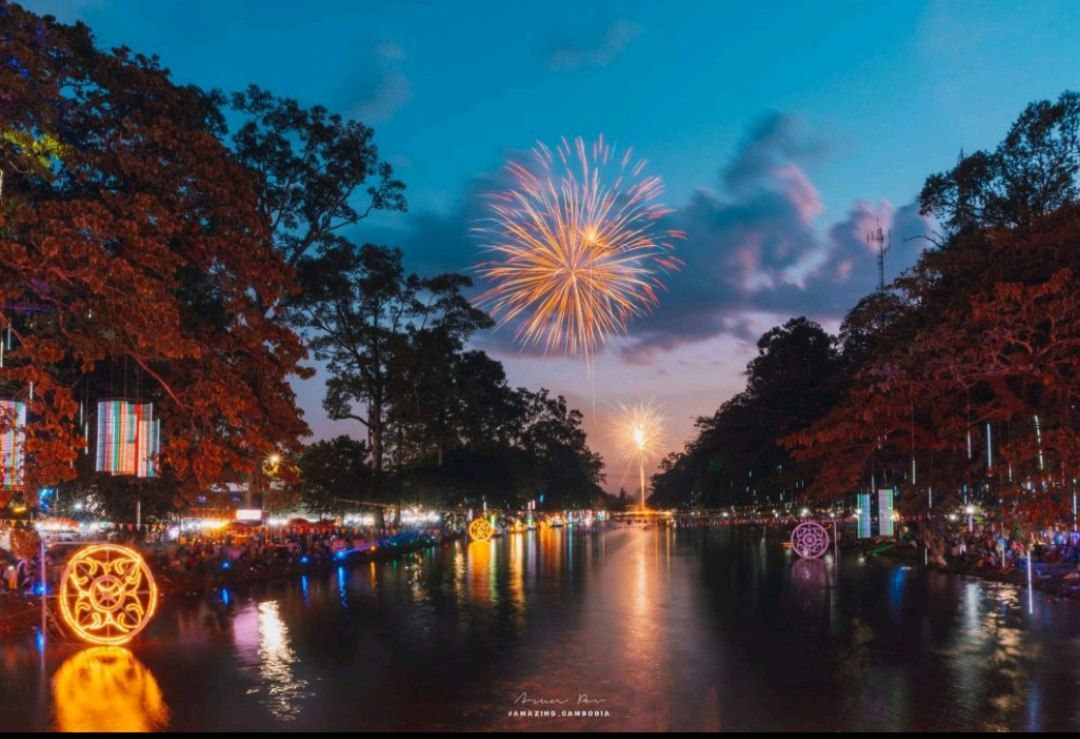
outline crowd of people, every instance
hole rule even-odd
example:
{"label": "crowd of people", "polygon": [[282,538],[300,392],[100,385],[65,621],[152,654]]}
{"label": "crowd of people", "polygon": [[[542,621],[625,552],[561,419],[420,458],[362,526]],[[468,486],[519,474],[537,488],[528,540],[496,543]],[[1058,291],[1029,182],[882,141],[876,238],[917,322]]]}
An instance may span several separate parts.
{"label": "crowd of people", "polygon": [[1026,565],[1029,554],[1033,563],[1038,564],[1075,566],[1080,563],[1080,532],[1072,531],[1061,525],[1033,532],[1023,532],[988,523],[969,526],[963,522],[947,528],[945,547],[946,559],[962,568],[995,568],[1006,570]]}
{"label": "crowd of people", "polygon": [[455,532],[440,526],[428,526],[419,528],[397,529],[390,527],[322,527],[314,528],[257,527],[247,531],[209,532],[154,544],[149,547],[147,555],[154,570],[164,573],[165,581],[183,590],[197,590],[220,581],[255,578],[305,568],[345,562],[353,558],[380,556],[439,544]]}
{"label": "crowd of people", "polygon": [[[119,527],[104,534],[105,539],[136,546],[142,551],[162,586],[169,590],[198,591],[219,583],[283,574],[297,570],[347,562],[353,558],[376,557],[433,546],[460,533],[449,526],[431,525],[416,528],[319,526],[295,527],[232,527],[183,533],[174,537],[166,537],[163,529],[127,530]],[[3,572],[3,591],[12,595],[36,595],[41,593],[41,549],[36,532],[28,526],[0,524],[0,566]],[[51,591],[59,582],[69,546],[54,543],[44,548],[46,590]]]}

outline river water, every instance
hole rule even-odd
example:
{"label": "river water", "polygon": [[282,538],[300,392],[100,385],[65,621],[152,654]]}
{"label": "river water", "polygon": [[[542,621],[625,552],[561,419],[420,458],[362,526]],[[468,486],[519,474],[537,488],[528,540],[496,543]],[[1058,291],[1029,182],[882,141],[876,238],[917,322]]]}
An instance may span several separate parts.
{"label": "river water", "polygon": [[847,730],[1080,729],[1080,604],[1027,593],[1014,587],[928,572],[844,553],[837,563],[800,561],[753,530],[622,529],[596,533],[549,530],[431,551],[395,562],[363,564],[217,594],[213,600],[169,599],[131,649],[82,647],[17,638],[0,644],[0,728],[235,730],[344,729]]}

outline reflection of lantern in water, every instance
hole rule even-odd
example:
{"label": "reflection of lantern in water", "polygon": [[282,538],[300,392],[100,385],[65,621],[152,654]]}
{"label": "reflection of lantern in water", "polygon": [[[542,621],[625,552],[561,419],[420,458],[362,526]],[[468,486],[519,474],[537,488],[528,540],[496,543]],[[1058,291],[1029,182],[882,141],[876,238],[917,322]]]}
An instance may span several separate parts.
{"label": "reflection of lantern in water", "polygon": [[86,649],[68,658],[54,674],[52,688],[57,730],[86,732],[105,731],[142,732],[163,729],[170,715],[158,684],[150,671],[127,650],[120,647],[106,646]]}
{"label": "reflection of lantern in water", "polygon": [[153,403],[136,403],[123,398],[98,401],[96,464],[96,470],[114,475],[133,475],[139,477],[155,477],[157,473],[155,459],[160,450],[160,421],[153,418]]}
{"label": "reflection of lantern in water", "polygon": [[469,532],[470,538],[474,541],[484,542],[490,540],[494,534],[494,530],[491,524],[485,519],[480,518],[471,522],[469,526]]}
{"label": "reflection of lantern in water", "polygon": [[154,614],[157,603],[157,589],[152,573],[139,553],[130,548],[112,544],[95,544],[80,549],[69,561],[61,580],[59,599],[61,613],[66,624],[79,638],[92,643],[110,645],[124,644],[136,636],[148,623]]}
{"label": "reflection of lantern in water", "polygon": [[21,486],[23,481],[24,454],[23,449],[23,439],[26,422],[26,404],[20,401],[8,400],[0,400],[0,488],[11,488]]}

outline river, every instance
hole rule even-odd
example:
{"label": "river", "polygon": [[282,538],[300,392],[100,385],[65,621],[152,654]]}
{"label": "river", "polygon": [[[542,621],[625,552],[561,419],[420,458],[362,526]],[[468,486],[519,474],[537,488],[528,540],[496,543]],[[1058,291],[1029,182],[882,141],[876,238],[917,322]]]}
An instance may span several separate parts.
{"label": "river", "polygon": [[749,529],[613,529],[599,533],[554,530],[512,535],[485,543],[457,544],[393,562],[361,564],[217,594],[212,600],[173,598],[163,602],[156,619],[130,648],[91,648],[19,637],[0,644],[0,729],[344,730],[462,729],[729,730],[1079,730],[1080,720],[1080,605],[1005,585],[914,569],[845,552],[838,563],[801,561]]}

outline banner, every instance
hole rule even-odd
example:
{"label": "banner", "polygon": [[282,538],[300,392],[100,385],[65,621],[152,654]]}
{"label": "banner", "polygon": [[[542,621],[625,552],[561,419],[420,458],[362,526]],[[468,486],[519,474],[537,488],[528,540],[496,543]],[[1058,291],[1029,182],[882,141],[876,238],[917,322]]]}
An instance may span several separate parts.
{"label": "banner", "polygon": [[878,495],[879,535],[885,537],[890,537],[894,535],[893,507],[893,489],[878,489]]}
{"label": "banner", "polygon": [[153,404],[120,399],[98,401],[96,463],[96,470],[114,475],[132,475],[143,478],[156,476],[155,459],[160,450],[160,421],[153,419]]}
{"label": "banner", "polygon": [[872,537],[872,528],[871,495],[868,493],[859,493],[857,497],[858,521],[858,538],[863,539]]}
{"label": "banner", "polygon": [[0,488],[13,488],[22,486],[24,467],[24,454],[23,445],[27,411],[26,404],[20,401],[8,400],[0,400]]}

